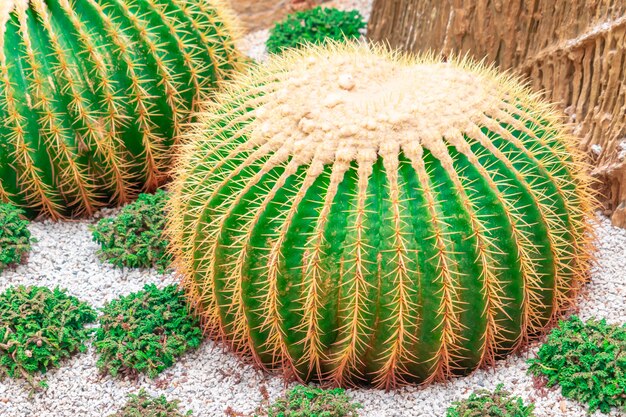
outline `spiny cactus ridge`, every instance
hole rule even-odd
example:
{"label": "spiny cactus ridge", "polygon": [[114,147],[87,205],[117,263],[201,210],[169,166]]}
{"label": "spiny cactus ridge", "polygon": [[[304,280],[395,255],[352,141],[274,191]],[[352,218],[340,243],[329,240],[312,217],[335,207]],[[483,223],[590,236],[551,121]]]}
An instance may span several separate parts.
{"label": "spiny cactus ridge", "polygon": [[541,332],[571,304],[588,271],[591,238],[588,220],[593,207],[586,167],[554,110],[512,77],[463,58],[443,63],[430,56],[413,57],[394,54],[373,46],[330,45],[289,52],[239,78],[217,97],[194,127],[177,166],[172,191],[170,232],[174,254],[192,305],[201,314],[208,333],[227,341],[236,351],[254,358],[259,364],[297,378],[341,385],[369,382],[386,389],[411,382],[430,382],[469,372],[519,348]]}
{"label": "spiny cactus ridge", "polygon": [[128,203],[139,191],[152,191],[166,179],[171,157],[171,147],[192,110],[196,110],[201,98],[237,70],[241,61],[235,49],[233,19],[220,0],[1,0],[0,5],[0,120],[0,200],[25,208],[30,214],[57,218],[91,213],[103,205]]}

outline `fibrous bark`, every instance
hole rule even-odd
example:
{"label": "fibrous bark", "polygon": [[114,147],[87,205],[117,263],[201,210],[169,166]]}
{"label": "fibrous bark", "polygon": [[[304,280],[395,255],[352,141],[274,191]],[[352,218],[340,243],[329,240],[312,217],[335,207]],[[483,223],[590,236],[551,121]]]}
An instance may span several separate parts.
{"label": "fibrous bark", "polygon": [[368,33],[372,40],[388,42],[391,47],[414,52],[433,50],[445,55],[469,53],[505,69],[511,69],[530,78],[531,85],[538,90],[545,90],[547,97],[561,106],[573,124],[574,131],[581,139],[581,147],[586,150],[595,166],[594,175],[603,180],[607,207],[612,212],[614,224],[626,226],[626,71],[626,0],[617,0],[375,0]]}

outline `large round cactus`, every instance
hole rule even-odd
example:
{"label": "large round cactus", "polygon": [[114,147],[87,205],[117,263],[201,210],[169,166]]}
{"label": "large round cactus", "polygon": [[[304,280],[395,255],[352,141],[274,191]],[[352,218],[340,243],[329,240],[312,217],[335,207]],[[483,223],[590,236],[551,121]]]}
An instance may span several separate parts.
{"label": "large round cactus", "polygon": [[251,356],[266,368],[279,368],[289,375],[340,385],[365,382],[388,388],[411,381],[427,382],[465,373],[519,348],[542,331],[570,305],[588,270],[590,199],[584,165],[551,107],[509,77],[463,59],[443,63],[429,57],[407,57],[388,54],[374,47],[331,45],[286,53],[231,84],[208,109],[191,133],[178,164],[173,185],[171,234],[178,265],[192,303],[203,318],[208,332],[229,342],[236,351]]}
{"label": "large round cactus", "polygon": [[125,203],[142,190],[153,190],[166,179],[174,139],[204,93],[208,93],[238,68],[240,59],[235,50],[230,17],[221,2],[201,0],[0,0],[0,159],[0,200],[26,208],[30,214],[58,217],[88,213],[107,203]]}

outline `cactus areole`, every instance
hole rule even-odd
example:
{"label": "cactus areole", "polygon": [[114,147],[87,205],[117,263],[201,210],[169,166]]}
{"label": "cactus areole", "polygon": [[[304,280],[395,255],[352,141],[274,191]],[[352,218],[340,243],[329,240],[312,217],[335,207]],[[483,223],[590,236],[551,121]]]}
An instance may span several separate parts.
{"label": "cactus areole", "polygon": [[569,306],[586,277],[590,249],[588,218],[592,206],[583,164],[553,109],[508,76],[463,59],[443,63],[429,57],[406,57],[387,53],[374,46],[332,45],[288,52],[232,82],[191,131],[175,173],[170,230],[176,257],[192,304],[203,318],[208,332],[229,342],[236,351],[249,356],[268,369],[277,369],[297,378],[338,385],[370,383],[387,389],[410,382],[430,382],[469,372],[515,350],[542,331]]}
{"label": "cactus areole", "polygon": [[152,191],[166,179],[175,138],[204,93],[210,92],[238,68],[240,60],[235,50],[229,14],[217,0],[0,0],[0,167],[0,202],[10,202],[27,210],[28,214],[57,218],[91,213],[101,206],[129,202],[139,191]]}

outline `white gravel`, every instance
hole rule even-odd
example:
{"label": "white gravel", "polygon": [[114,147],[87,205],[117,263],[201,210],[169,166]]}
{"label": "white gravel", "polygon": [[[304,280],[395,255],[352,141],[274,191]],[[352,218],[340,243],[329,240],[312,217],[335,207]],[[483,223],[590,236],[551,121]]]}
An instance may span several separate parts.
{"label": "white gravel", "polygon": [[[143,387],[153,394],[164,394],[169,398],[177,398],[198,417],[226,416],[227,409],[250,416],[263,400],[264,390],[273,399],[285,389],[282,378],[266,375],[207,340],[199,349],[186,355],[173,367],[154,380],[140,378],[137,382],[100,376],[95,366],[96,356],[92,349],[65,362],[60,369],[51,371],[46,377],[50,388],[29,398],[29,389],[24,381],[6,379],[0,383],[0,417],[101,417],[112,413],[124,402],[126,395]],[[152,270],[119,270],[100,262],[95,255],[98,246],[92,242],[88,226],[97,219],[78,222],[35,222],[29,228],[38,240],[27,263],[14,270],[8,270],[0,274],[0,290],[19,284],[67,287],[70,293],[98,307],[114,297],[141,289],[146,282],[166,285],[176,281],[174,276],[159,274]],[[390,392],[367,389],[350,390],[350,394],[364,406],[361,416],[368,417],[442,416],[452,401],[468,396],[471,391],[480,387],[492,389],[499,383],[525,399],[536,403],[536,414],[540,417],[557,416],[576,417],[586,415],[586,407],[562,398],[558,390],[533,389],[533,379],[526,374],[526,356],[516,356],[500,362],[495,370],[477,372],[471,376],[423,388],[413,387]],[[598,261],[592,272],[592,281],[579,303],[582,318],[601,317],[616,323],[626,321],[626,230],[612,227],[606,218],[601,217],[598,226]],[[535,346],[528,355],[537,351]],[[620,415],[614,411],[611,416]]]}

